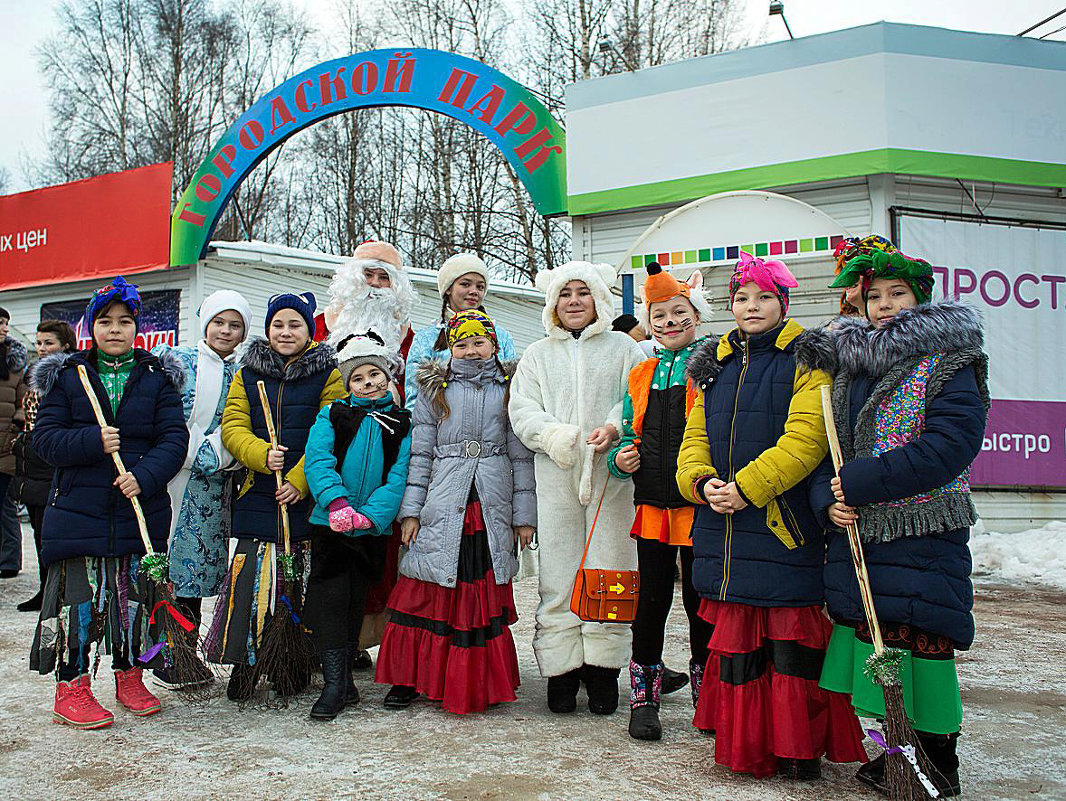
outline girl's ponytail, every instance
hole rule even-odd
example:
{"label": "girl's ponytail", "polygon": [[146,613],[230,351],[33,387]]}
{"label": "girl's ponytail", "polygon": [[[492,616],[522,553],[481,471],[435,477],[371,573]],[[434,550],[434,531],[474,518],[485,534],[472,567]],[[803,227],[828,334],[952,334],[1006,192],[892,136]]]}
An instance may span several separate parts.
{"label": "girl's ponytail", "polygon": [[446,369],[445,377],[431,399],[431,408],[436,412],[438,424],[447,419],[450,415],[450,408],[446,400],[446,389],[452,373],[449,359],[449,363]]}

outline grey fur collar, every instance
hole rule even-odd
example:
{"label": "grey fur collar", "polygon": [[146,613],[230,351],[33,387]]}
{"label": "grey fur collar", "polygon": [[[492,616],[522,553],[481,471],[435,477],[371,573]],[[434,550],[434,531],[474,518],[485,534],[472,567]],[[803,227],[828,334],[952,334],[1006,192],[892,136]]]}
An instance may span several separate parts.
{"label": "grey fur collar", "polygon": [[[783,350],[794,354],[798,368],[808,371],[819,370],[834,373],[836,368],[836,356],[833,338],[825,327],[805,330],[793,339]],[[722,368],[722,363],[718,360],[717,351],[721,338],[712,334],[701,347],[697,349],[689,359],[686,366],[686,377],[696,386],[706,390],[706,385],[718,375]]]}
{"label": "grey fur collar", "polygon": [[[93,367],[89,357],[90,351],[79,351],[53,354],[37,361],[28,370],[26,376],[27,385],[42,396],[48,393],[64,369],[82,364]],[[141,349],[134,349],[136,363],[150,369],[161,369],[180,394],[183,389],[185,376],[183,364],[179,359],[168,351],[157,355]]]}
{"label": "grey fur collar", "polygon": [[983,346],[983,331],[978,311],[957,301],[941,301],[904,310],[878,330],[867,319],[854,317],[841,317],[829,324],[836,346],[839,369],[850,374],[885,375],[893,365],[905,359],[937,353],[950,353],[967,350],[981,350]]}
{"label": "grey fur collar", "polygon": [[[429,397],[434,397],[443,388],[444,382],[453,377],[449,367],[449,361],[427,360],[420,364],[415,377],[420,393],[427,393]],[[513,375],[517,367],[517,360],[508,360],[500,363],[504,374],[496,380],[510,379]]]}
{"label": "grey fur collar", "polygon": [[14,372],[18,372],[25,369],[28,361],[28,354],[26,346],[18,340],[8,336],[5,341],[7,348],[7,355],[6,360],[9,371]]}
{"label": "grey fur collar", "polygon": [[278,380],[299,380],[337,367],[336,353],[333,347],[324,343],[319,343],[310,347],[294,362],[286,369],[286,359],[270,348],[268,340],[257,336],[249,342],[242,360],[242,366],[246,366],[256,373]]}

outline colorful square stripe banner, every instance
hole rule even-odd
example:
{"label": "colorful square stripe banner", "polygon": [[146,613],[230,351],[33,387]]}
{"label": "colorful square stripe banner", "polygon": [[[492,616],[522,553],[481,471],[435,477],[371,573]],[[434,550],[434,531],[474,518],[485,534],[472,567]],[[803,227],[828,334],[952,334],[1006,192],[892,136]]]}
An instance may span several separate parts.
{"label": "colorful square stripe banner", "polygon": [[724,261],[736,261],[741,251],[745,251],[757,257],[771,257],[832,252],[843,239],[842,235],[824,235],[765,242],[714,246],[684,250],[635,255],[631,257],[631,268],[637,270],[654,261],[663,266],[675,266],[689,264],[703,264]]}

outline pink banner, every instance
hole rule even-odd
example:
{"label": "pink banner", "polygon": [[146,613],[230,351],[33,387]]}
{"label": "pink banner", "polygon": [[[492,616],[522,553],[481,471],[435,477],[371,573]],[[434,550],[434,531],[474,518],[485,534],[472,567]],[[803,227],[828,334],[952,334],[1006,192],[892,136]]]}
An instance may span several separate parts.
{"label": "pink banner", "polygon": [[975,461],[972,471],[971,483],[976,486],[1066,487],[1066,402],[1003,400],[993,399],[981,453]]}

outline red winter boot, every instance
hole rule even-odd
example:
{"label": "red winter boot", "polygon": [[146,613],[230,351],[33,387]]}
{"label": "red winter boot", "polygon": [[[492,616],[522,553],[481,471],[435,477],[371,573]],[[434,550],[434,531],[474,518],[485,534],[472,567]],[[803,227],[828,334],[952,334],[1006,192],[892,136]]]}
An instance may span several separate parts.
{"label": "red winter boot", "polygon": [[113,714],[99,703],[91,691],[89,674],[85,674],[68,682],[63,681],[57,682],[53,716],[54,721],[83,729],[95,729],[110,726],[113,722]]}
{"label": "red winter boot", "polygon": [[118,670],[114,672],[116,683],[116,697],[119,702],[135,715],[144,716],[155,714],[161,710],[161,705],[158,699],[144,686],[141,667],[132,667],[126,670]]}

